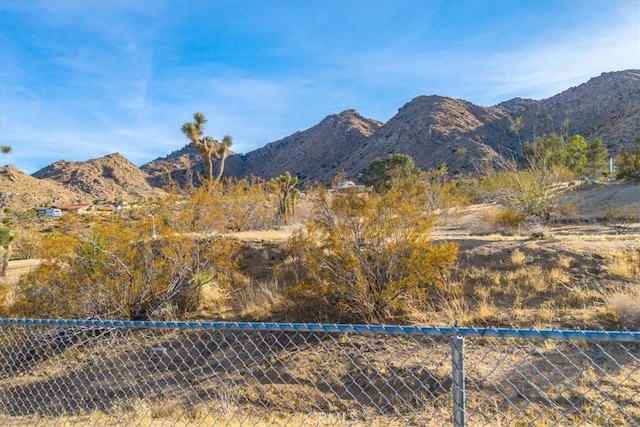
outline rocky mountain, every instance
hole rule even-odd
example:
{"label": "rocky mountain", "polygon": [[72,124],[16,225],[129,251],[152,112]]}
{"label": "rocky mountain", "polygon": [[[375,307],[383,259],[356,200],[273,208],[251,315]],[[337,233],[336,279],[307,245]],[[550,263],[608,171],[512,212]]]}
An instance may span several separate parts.
{"label": "rocky mountain", "polygon": [[87,196],[70,189],[55,181],[50,179],[39,179],[24,173],[11,165],[0,167],[0,209],[9,208],[21,210],[41,206],[48,206],[58,204],[81,203],[86,202]]}
{"label": "rocky mountain", "polygon": [[[500,108],[490,107],[480,107],[465,101],[438,96],[420,96],[406,104],[364,144],[355,148],[344,161],[353,170],[361,170],[377,157],[383,157],[390,153],[407,154],[413,157],[417,167],[425,169],[438,167],[441,163],[446,163],[450,172],[476,174],[492,167],[500,157],[500,145],[504,143],[505,136],[503,127],[495,124],[505,122],[509,113]],[[486,141],[498,141],[494,146]]]}
{"label": "rocky mountain", "polygon": [[[341,171],[354,178],[374,159],[392,153],[410,154],[419,168],[427,169],[446,163],[450,172],[464,174],[479,174],[503,159],[517,157],[523,144],[538,136],[553,132],[571,135],[579,132],[588,139],[601,138],[613,154],[640,136],[640,69],[601,74],[585,83],[543,100],[515,98],[491,107],[478,106],[463,100],[434,95],[417,97],[407,103],[386,124],[363,117],[354,110],[347,110],[327,117],[313,127],[293,134],[245,154],[231,154],[226,163],[225,175],[239,177],[254,175],[268,179],[288,171],[300,177],[303,185],[318,182],[328,184]],[[163,194],[161,187],[199,186],[204,173],[203,161],[190,143],[181,149],[146,164],[139,168],[117,153],[83,162],[58,161],[29,176],[10,166],[0,167],[0,207],[15,206],[34,206],[61,203],[85,203],[98,199],[137,201]]]}
{"label": "rocky mountain", "polygon": [[[200,185],[206,175],[205,167],[201,156],[195,149],[190,142],[182,148],[164,157],[156,159],[141,166],[141,170],[148,176],[148,181],[153,187],[170,188],[196,186]],[[225,168],[224,175],[227,176],[239,177],[243,175],[243,156],[231,152],[225,163]],[[218,165],[214,161],[214,175],[218,172]]]}
{"label": "rocky mountain", "polygon": [[522,117],[523,126],[519,133],[523,142],[531,140],[537,135],[547,134],[552,132],[574,134],[579,133],[588,139],[601,138],[614,153],[640,136],[640,70],[627,70],[625,71],[604,73],[583,84],[541,101],[517,98],[501,103],[497,107],[506,110],[515,117]]}
{"label": "rocky mountain", "polygon": [[368,140],[382,127],[382,123],[371,119],[364,118],[354,110],[346,110],[339,114],[331,115],[327,117],[318,124],[306,130],[299,132],[242,156],[242,175],[252,175],[271,178],[279,175],[288,170],[302,180],[328,183],[340,170],[353,171],[353,166],[345,164],[345,160],[353,152],[354,148],[366,145]]}
{"label": "rocky mountain", "polygon": [[[317,182],[329,183],[339,170],[336,165],[341,165],[346,157],[350,155],[355,147],[361,147],[382,126],[380,122],[363,117],[354,110],[348,110],[328,116],[318,124],[304,131],[300,131],[244,155],[232,153],[227,160],[225,166],[225,175],[241,177],[253,175],[269,179],[288,171],[308,183]],[[203,161],[190,143],[170,156],[155,160],[142,166],[143,170],[155,178],[155,183],[189,185],[199,183],[204,175]]]}
{"label": "rocky mountain", "polygon": [[[523,144],[539,136],[553,132],[570,135],[580,133],[588,139],[601,138],[613,154],[640,135],[640,69],[605,73],[585,83],[543,100],[515,98],[491,107],[478,106],[466,101],[440,96],[418,96],[406,104],[385,124],[363,117],[354,110],[347,110],[339,114],[328,116],[317,125],[289,136],[243,155],[233,155],[228,160],[225,174],[231,176],[257,175],[266,178],[276,176],[287,170],[301,178],[305,183],[320,182],[327,184],[341,170],[354,177],[374,159],[392,153],[410,154],[418,167],[426,169],[446,163],[451,173],[478,174],[493,166],[503,158],[517,158]],[[156,183],[166,182],[169,176],[177,184],[185,183],[186,170],[202,174],[202,161],[188,144],[182,150],[144,165],[142,169],[154,177]]]}
{"label": "rocky mountain", "polygon": [[36,172],[32,176],[37,179],[55,181],[65,188],[90,200],[100,199],[113,201],[118,200],[133,202],[160,195],[162,190],[152,187],[148,181],[148,175],[120,154],[116,153],[82,162],[71,162],[63,160],[54,163]]}

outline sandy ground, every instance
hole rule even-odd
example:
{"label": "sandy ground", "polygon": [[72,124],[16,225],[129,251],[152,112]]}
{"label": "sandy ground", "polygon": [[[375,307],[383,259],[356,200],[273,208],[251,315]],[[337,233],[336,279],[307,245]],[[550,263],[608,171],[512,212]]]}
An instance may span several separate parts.
{"label": "sandy ground", "polygon": [[24,260],[17,260],[9,261],[8,267],[6,272],[5,277],[0,277],[0,283],[7,283],[12,284],[16,282],[20,276],[27,273],[33,269],[40,265],[40,260],[36,259],[26,259]]}
{"label": "sandy ground", "polygon": [[627,205],[640,204],[640,185],[636,184],[610,183],[608,184],[597,184],[585,185],[573,192],[569,192],[564,196],[563,200],[573,200],[578,203],[581,214],[586,217],[603,217],[607,209],[614,206],[618,207]]}

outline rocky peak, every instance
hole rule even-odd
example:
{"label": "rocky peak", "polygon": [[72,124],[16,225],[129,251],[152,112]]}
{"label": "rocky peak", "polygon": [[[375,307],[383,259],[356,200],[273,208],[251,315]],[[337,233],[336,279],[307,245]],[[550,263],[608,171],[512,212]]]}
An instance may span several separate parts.
{"label": "rocky peak", "polygon": [[578,133],[589,139],[601,138],[610,148],[613,155],[619,148],[632,142],[640,133],[640,70],[627,70],[625,71],[604,73],[584,83],[566,90],[549,98],[539,101],[516,98],[498,105],[516,117],[521,116],[524,122],[519,135],[523,142],[530,141],[535,137],[553,132],[572,135]]}
{"label": "rocky peak", "polygon": [[148,176],[140,169],[119,153],[116,153],[81,162],[73,162],[62,160],[54,163],[36,172],[32,176],[39,179],[48,179],[53,180],[78,193],[87,195],[95,199],[118,200],[134,201],[158,195],[158,190],[151,187],[147,181]]}
{"label": "rocky peak", "polygon": [[[510,158],[521,152],[521,145],[540,135],[555,132],[579,133],[590,139],[599,137],[615,152],[618,147],[633,141],[640,133],[640,69],[619,72],[605,73],[582,84],[544,100],[514,98],[492,107],[478,106],[466,101],[437,95],[419,96],[404,104],[392,118],[385,124],[361,116],[357,111],[350,109],[326,117],[315,126],[295,133],[242,156],[232,156],[227,160],[226,174],[240,176],[253,174],[267,178],[279,175],[287,170],[308,182],[319,181],[327,184],[341,170],[354,177],[376,157],[383,157],[391,153],[410,154],[420,168],[430,168],[446,162],[451,172],[480,173],[505,154]],[[522,116],[522,128],[515,130],[512,122]],[[194,156],[193,161],[201,165],[201,160]]]}
{"label": "rocky peak", "polygon": [[350,109],[337,114],[329,115],[316,125],[306,130],[297,132],[280,140],[268,144],[264,147],[249,153],[244,157],[243,171],[244,175],[255,174],[269,179],[288,171],[300,177],[303,182],[308,183],[317,182],[328,183],[340,171],[335,165],[341,163],[354,148],[360,146],[382,126],[381,122],[363,117],[357,111]]}
{"label": "rocky peak", "polygon": [[38,179],[23,172],[11,165],[0,167],[0,208],[8,208],[21,210],[60,203],[64,204],[69,203],[82,202],[84,196],[52,180],[46,179]]}

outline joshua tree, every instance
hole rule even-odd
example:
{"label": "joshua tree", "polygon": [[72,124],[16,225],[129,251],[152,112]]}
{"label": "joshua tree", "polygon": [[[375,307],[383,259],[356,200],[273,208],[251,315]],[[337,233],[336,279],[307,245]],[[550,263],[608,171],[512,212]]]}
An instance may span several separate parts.
{"label": "joshua tree", "polygon": [[[208,184],[211,185],[218,183],[223,173],[224,166],[224,162],[228,154],[228,150],[232,143],[231,136],[225,136],[222,142],[219,142],[212,137],[208,136],[203,137],[204,125],[208,122],[202,113],[198,112],[193,114],[194,121],[184,123],[181,129],[187,138],[191,141],[198,152],[203,157],[205,164]],[[219,171],[215,181],[213,177],[213,158],[219,163]]]}
{"label": "joshua tree", "polygon": [[218,174],[216,178],[216,183],[220,181],[223,173],[225,162],[229,152],[229,148],[232,144],[232,140],[231,136],[225,135],[222,141],[219,145],[219,149],[215,156],[218,162],[219,166]]}
{"label": "joshua tree", "polygon": [[286,223],[289,217],[293,212],[295,208],[294,202],[295,204],[296,191],[295,187],[298,182],[298,177],[291,175],[289,171],[286,171],[285,173],[277,177],[271,179],[271,184],[272,186],[278,194],[278,214],[284,221]]}
{"label": "joshua tree", "polygon": [[11,255],[12,246],[12,242],[15,238],[15,234],[7,226],[0,225],[0,277],[4,276],[7,269],[9,260]]}
{"label": "joshua tree", "polygon": [[[3,154],[10,154],[12,151],[12,147],[7,145],[0,145],[0,153]],[[0,166],[2,166],[1,159],[1,155],[0,158]]]}

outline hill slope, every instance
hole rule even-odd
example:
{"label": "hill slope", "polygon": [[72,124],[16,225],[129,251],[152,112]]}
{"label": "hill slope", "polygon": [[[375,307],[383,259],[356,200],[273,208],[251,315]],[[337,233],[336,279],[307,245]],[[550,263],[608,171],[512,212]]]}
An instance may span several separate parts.
{"label": "hill slope", "polygon": [[54,180],[46,179],[38,179],[32,176],[26,174],[9,164],[8,166],[0,167],[0,209],[7,208],[21,210],[41,206],[47,206],[57,204],[64,204],[80,202],[86,202],[86,196],[64,186]]}
{"label": "hill slope", "polygon": [[288,170],[294,175],[298,176],[303,180],[327,183],[341,170],[353,170],[353,164],[346,163],[345,159],[352,153],[355,148],[366,145],[368,141],[383,124],[371,119],[364,118],[354,110],[347,110],[337,114],[328,116],[318,124],[311,128],[294,134],[249,153],[244,157],[242,174],[247,176],[251,174],[268,178],[277,176]]}
{"label": "hill slope", "polygon": [[[478,174],[491,167],[503,156],[512,158],[520,153],[522,144],[531,141],[534,137],[553,132],[571,134],[580,133],[588,139],[601,138],[613,154],[640,135],[640,70],[627,70],[602,74],[578,86],[543,100],[515,98],[492,107],[478,106],[466,101],[439,96],[420,96],[407,103],[385,124],[363,117],[354,110],[347,110],[339,114],[329,116],[313,127],[298,132],[243,155],[232,155],[228,160],[225,174],[231,176],[245,176],[254,175],[270,178],[288,170],[308,183],[317,181],[327,184],[339,172],[344,171],[354,177],[376,157],[383,157],[390,153],[410,154],[420,168],[433,168],[445,163],[453,173]],[[184,182],[186,174],[183,163],[187,162],[195,173],[202,171],[202,161],[189,145],[167,157],[146,164],[141,168],[154,177],[156,183],[163,181],[160,177],[169,169],[178,182]],[[520,128],[513,126],[519,119],[523,123]]]}
{"label": "hill slope", "polygon": [[147,183],[148,175],[120,154],[116,153],[102,157],[81,162],[71,162],[62,160],[54,163],[34,173],[33,178],[52,180],[75,192],[91,199],[120,200],[131,202],[159,195],[161,191]]}
{"label": "hill slope", "polygon": [[553,132],[573,134],[580,133],[588,139],[601,138],[611,149],[614,153],[640,136],[640,70],[628,70],[616,72],[604,73],[576,87],[571,88],[549,98],[539,101],[516,98],[497,105],[515,116],[523,116],[523,126],[519,134],[524,141],[531,140],[534,136]]}

